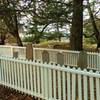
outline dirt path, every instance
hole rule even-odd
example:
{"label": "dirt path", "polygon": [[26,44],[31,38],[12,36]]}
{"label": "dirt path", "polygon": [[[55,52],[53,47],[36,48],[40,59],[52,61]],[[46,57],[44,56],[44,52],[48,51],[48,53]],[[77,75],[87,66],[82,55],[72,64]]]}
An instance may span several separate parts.
{"label": "dirt path", "polygon": [[35,99],[30,96],[23,94],[19,93],[14,90],[6,88],[0,85],[0,100],[37,100]]}

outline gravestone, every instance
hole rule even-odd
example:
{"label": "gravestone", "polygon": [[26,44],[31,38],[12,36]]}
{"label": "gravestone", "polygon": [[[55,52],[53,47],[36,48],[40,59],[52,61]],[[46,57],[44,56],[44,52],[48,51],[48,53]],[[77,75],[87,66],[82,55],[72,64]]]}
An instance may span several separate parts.
{"label": "gravestone", "polygon": [[49,63],[49,54],[45,49],[42,53],[42,58],[43,62],[45,62]]}
{"label": "gravestone", "polygon": [[64,55],[61,53],[57,53],[57,64],[64,65]]}
{"label": "gravestone", "polygon": [[81,67],[81,69],[87,68],[87,52],[85,51],[80,51],[78,60],[77,65],[79,67]]}
{"label": "gravestone", "polygon": [[26,59],[31,60],[33,60],[33,47],[31,43],[29,44],[27,44],[26,49]]}

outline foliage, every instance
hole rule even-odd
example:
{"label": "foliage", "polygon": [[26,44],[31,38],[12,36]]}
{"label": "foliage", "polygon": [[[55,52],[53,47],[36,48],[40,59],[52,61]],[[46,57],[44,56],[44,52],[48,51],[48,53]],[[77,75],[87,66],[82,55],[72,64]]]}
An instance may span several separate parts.
{"label": "foliage", "polygon": [[18,17],[19,13],[17,12],[19,7],[18,4],[19,6],[19,0],[13,0],[15,1],[9,0],[4,0],[6,1],[1,1],[0,4],[0,10],[1,14],[0,12],[0,18],[3,22],[3,24],[7,27],[7,31],[16,38],[17,42],[19,46],[22,46],[22,44],[21,40],[19,36],[18,29]]}
{"label": "foliage", "polygon": [[34,38],[31,36],[24,36],[23,41],[24,42],[33,42]]}
{"label": "foliage", "polygon": [[[79,9],[84,7],[84,11],[87,9],[90,12],[85,12],[86,14],[88,13],[92,12],[94,19],[94,22],[96,22],[96,25],[94,26],[97,26],[100,33],[99,27],[100,27],[99,21],[100,21],[98,14],[100,10],[98,8],[97,10],[97,5],[99,5],[99,1],[98,0],[94,0],[90,2],[87,2],[87,0],[84,0],[85,3],[86,1],[85,5],[82,4],[81,7],[77,6],[79,3],[79,1],[83,1],[83,0],[79,0],[74,6],[74,4],[77,0],[70,1],[64,0],[1,0],[0,3],[0,33],[9,33],[15,37],[19,45],[23,45],[21,44],[21,40],[19,36],[19,31],[21,24],[22,23],[27,31],[27,34],[31,34],[33,36],[31,37],[25,37],[25,41],[31,41],[34,43],[38,43],[43,40],[55,40],[59,39],[59,41],[62,36],[66,36],[61,31],[61,30],[64,26],[69,25],[69,28],[74,25],[73,31],[70,32],[70,36],[75,39],[70,39],[73,45],[75,46],[76,50],[79,46],[80,44],[82,47],[82,36],[83,36],[82,32],[83,28],[82,23],[81,25],[82,20],[82,17],[86,18],[84,21],[85,25],[84,26],[84,32],[86,35],[90,35],[94,32],[96,28],[93,27],[93,24],[86,24],[93,22],[93,20],[91,20],[91,13],[90,15],[88,14],[89,18],[87,18],[87,16],[88,15],[83,16],[82,11],[83,11],[83,9]],[[87,42],[95,43],[91,41],[95,41],[94,37],[92,38],[88,37],[91,39],[89,40],[86,39]],[[75,16],[74,11],[76,10],[77,14]],[[81,22],[79,22],[80,20],[80,16],[81,18]],[[23,19],[25,19],[26,22],[25,23]],[[78,26],[77,23],[81,24]],[[72,17],[73,19],[75,21],[72,21]],[[79,41],[78,39],[81,37],[81,38]],[[77,27],[78,28],[80,29],[78,31]],[[95,36],[98,37],[99,35]],[[77,46],[76,45],[75,43],[77,43]],[[95,21],[99,20],[98,21],[98,22]],[[52,29],[53,31],[53,32],[51,31]],[[72,35],[71,35],[72,33],[74,34]],[[81,14],[78,13],[80,13],[81,11]],[[50,31],[47,30],[49,29]],[[96,39],[99,40],[100,40],[100,39]],[[98,43],[97,40],[96,42]],[[81,28],[81,32],[80,30]],[[67,27],[66,28],[67,30]]]}
{"label": "foliage", "polygon": [[[35,39],[43,38],[47,38],[47,40],[50,40],[56,38],[54,39],[59,38],[59,40],[62,34],[59,29],[63,27],[64,25],[69,24],[70,24],[71,20],[71,15],[72,11],[71,7],[72,3],[70,2],[66,2],[62,0],[50,0],[44,1],[46,0],[42,0],[38,1],[33,1],[33,3],[31,3],[31,6],[33,6],[33,10],[34,12],[32,14],[32,19],[30,23],[29,23],[27,28],[28,32],[26,33],[31,34],[29,33],[34,34]],[[47,30],[49,25],[53,26],[53,30],[57,32],[54,33],[48,32],[48,35],[46,30],[46,28]]]}
{"label": "foliage", "polygon": [[[86,20],[85,23],[88,23],[84,25],[84,33],[88,36],[92,35],[93,33],[93,27],[91,23],[91,22],[88,21],[90,20]],[[95,36],[93,36],[88,38],[84,37],[85,38],[85,42],[88,43],[92,44],[96,44],[97,41]],[[98,28],[99,29],[100,25],[98,20],[96,21],[95,21]],[[100,31],[100,30],[99,30],[99,31]]]}
{"label": "foliage", "polygon": [[[64,37],[64,33],[59,32],[61,33],[55,32],[42,32],[42,36],[41,34],[36,32],[36,30],[35,32],[33,28],[33,33],[27,34],[26,35],[23,40],[25,42],[29,42],[38,43],[44,41],[55,40],[59,40],[59,38]],[[32,33],[32,30],[31,31]]]}
{"label": "foliage", "polygon": [[94,37],[90,37],[92,38],[85,38],[84,40],[86,44],[96,44],[96,38]]}

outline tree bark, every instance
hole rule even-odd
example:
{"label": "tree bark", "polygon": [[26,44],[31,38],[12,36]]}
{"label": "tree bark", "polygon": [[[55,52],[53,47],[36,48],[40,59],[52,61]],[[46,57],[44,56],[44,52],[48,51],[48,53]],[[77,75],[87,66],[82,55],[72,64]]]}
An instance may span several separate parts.
{"label": "tree bark", "polygon": [[0,45],[5,45],[5,38],[6,40],[5,34],[1,34],[0,37]]}
{"label": "tree bark", "polygon": [[95,36],[97,40],[97,49],[100,48],[100,34],[95,21],[93,13],[90,6],[89,0],[87,0],[87,6],[90,17],[93,28],[93,30],[95,34]]}
{"label": "tree bark", "polygon": [[[18,23],[16,9],[15,12],[14,16],[15,28],[15,36],[18,46],[23,46],[21,39],[19,35],[18,28]],[[14,6],[15,6],[15,5],[14,4]]]}
{"label": "tree bark", "polygon": [[71,30],[70,41],[70,45],[72,50],[79,50],[79,51],[83,49],[83,42],[82,44],[83,38],[83,0],[73,0],[73,12],[72,25]]}
{"label": "tree bark", "polygon": [[15,36],[18,46],[23,46],[22,42],[19,36],[19,34],[15,34],[17,35]]}

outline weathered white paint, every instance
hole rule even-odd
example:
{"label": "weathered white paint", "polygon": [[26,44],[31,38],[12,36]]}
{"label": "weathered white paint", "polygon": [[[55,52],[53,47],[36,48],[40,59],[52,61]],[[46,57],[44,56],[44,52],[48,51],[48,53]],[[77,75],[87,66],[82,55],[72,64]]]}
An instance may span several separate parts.
{"label": "weathered white paint", "polygon": [[[33,48],[33,58],[34,60],[38,60],[43,61],[42,54],[44,50],[48,52],[49,54],[49,61],[50,59],[49,63],[57,63],[57,54],[60,53],[64,55],[64,65],[73,66],[77,67],[78,62],[79,58],[79,53],[80,53],[79,51],[63,50],[52,49],[42,48]],[[26,47],[10,46],[4,46],[0,45],[0,55],[3,56],[13,57],[13,53],[16,52],[18,52],[18,59],[26,59]],[[99,53],[91,52],[87,52],[87,68],[91,69],[95,69],[100,70],[100,55]]]}
{"label": "weathered white paint", "polygon": [[91,69],[90,71],[73,68],[57,65],[53,64],[49,64],[36,61],[21,60],[12,58],[2,57],[0,55],[0,84],[13,88],[19,91],[19,92],[23,92],[30,95],[43,99],[48,100],[76,100],[76,97],[78,100],[82,100],[84,97],[84,100],[99,100],[100,96],[100,73],[98,72],[93,72]]}

